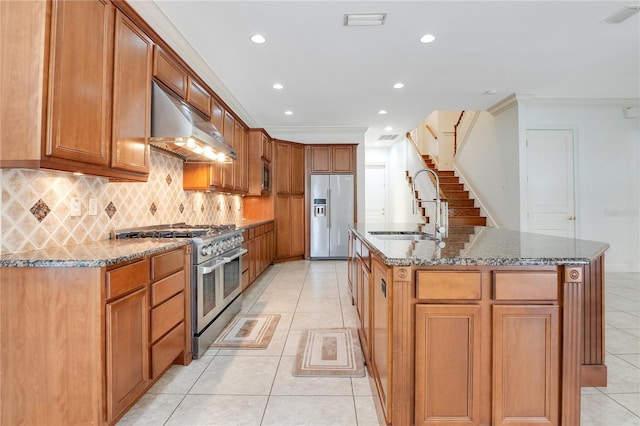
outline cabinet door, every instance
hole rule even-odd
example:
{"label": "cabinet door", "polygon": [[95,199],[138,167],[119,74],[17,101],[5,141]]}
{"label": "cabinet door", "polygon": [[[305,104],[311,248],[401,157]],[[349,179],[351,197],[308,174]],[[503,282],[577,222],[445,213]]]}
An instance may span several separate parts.
{"label": "cabinet door", "polygon": [[305,162],[304,158],[305,154],[305,150],[303,145],[292,144],[291,149],[291,181],[290,188],[292,194],[304,194],[305,180]]}
{"label": "cabinet door", "polygon": [[241,192],[247,190],[248,183],[247,174],[246,132],[242,124],[236,121],[234,125],[234,146],[237,153],[237,158],[233,165],[233,181],[234,183],[233,188],[237,191]]}
{"label": "cabinet door", "polygon": [[326,146],[311,146],[311,173],[331,173],[331,154],[330,147]]}
{"label": "cabinet door", "polygon": [[147,288],[145,287],[131,294],[106,305],[107,379],[107,409],[109,423],[120,414],[140,393],[147,384],[149,378],[148,321],[148,309]]}
{"label": "cabinet door", "polygon": [[357,291],[357,308],[361,325],[362,335],[362,344],[365,357],[369,361],[371,358],[371,302],[370,271],[359,257],[357,261],[358,266]]}
{"label": "cabinet door", "polygon": [[211,96],[206,89],[197,82],[193,78],[189,77],[188,80],[189,81],[187,95],[187,101],[194,107],[201,112],[207,117],[210,117],[211,109]]}
{"label": "cabinet door", "polygon": [[480,425],[480,392],[481,310],[479,305],[427,305],[417,304],[416,314],[415,391],[415,425],[439,425],[445,422],[449,425]]}
{"label": "cabinet door", "polygon": [[241,128],[241,151],[243,152],[242,159],[242,166],[241,181],[240,190],[243,192],[248,192],[249,188],[249,137],[247,128],[243,126]]}
{"label": "cabinet door", "polygon": [[291,217],[290,213],[291,197],[287,194],[277,194],[275,198],[276,239],[276,258],[286,258],[291,256]]}
{"label": "cabinet door", "polygon": [[391,420],[391,367],[392,357],[390,312],[391,308],[391,289],[388,268],[375,260],[372,267],[373,279],[371,283],[371,317],[372,331],[370,344],[371,350],[371,362],[377,387],[385,417],[390,424]]}
{"label": "cabinet door", "polygon": [[[230,146],[235,148],[235,143],[234,139],[235,133],[235,118],[229,111],[225,111],[224,125],[223,130],[223,136],[225,140]],[[223,175],[223,187],[226,189],[234,189],[234,162],[231,163],[226,163],[222,165]]]}
{"label": "cabinet door", "polygon": [[332,156],[331,165],[331,169],[332,173],[353,173],[353,155],[354,149],[350,146],[337,146],[332,148],[331,152]]}
{"label": "cabinet door", "polygon": [[304,255],[305,245],[305,226],[304,228],[305,220],[305,211],[304,196],[299,194],[295,194],[291,196],[291,208],[290,212],[291,218],[291,256],[297,256]]}
{"label": "cabinet door", "polygon": [[187,98],[188,77],[186,71],[179,65],[163,50],[160,47],[156,46],[154,62],[153,76],[163,83],[183,99]]}
{"label": "cabinet door", "polygon": [[275,183],[275,191],[279,194],[291,194],[291,147],[289,143],[283,142],[275,142],[275,169],[274,173]]}
{"label": "cabinet door", "polygon": [[129,171],[144,173],[149,173],[149,147],[148,140],[150,132],[151,71],[152,67],[153,47],[152,41],[130,20],[118,10],[116,16],[114,52],[113,101],[113,114],[111,167]]}
{"label": "cabinet door", "polygon": [[272,159],[272,142],[270,138],[265,134],[261,132],[261,156],[264,160],[269,161],[273,160]]}
{"label": "cabinet door", "polygon": [[559,306],[539,306],[523,305],[521,306],[493,306],[493,424],[497,425],[518,424],[555,425],[559,424],[558,414],[559,358]]}
{"label": "cabinet door", "polygon": [[46,155],[58,158],[105,166],[109,165],[109,157],[111,122],[111,104],[114,6],[109,2],[95,0],[91,1],[54,1],[51,21],[52,39],[49,91],[49,110]]}

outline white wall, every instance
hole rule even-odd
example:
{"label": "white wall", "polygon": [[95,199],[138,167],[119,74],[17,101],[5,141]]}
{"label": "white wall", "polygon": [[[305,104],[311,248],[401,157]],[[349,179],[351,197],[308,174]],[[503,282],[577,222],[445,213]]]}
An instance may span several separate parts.
{"label": "white wall", "polygon": [[407,168],[406,161],[407,140],[403,137],[388,148],[367,148],[365,151],[365,163],[370,164],[387,164],[388,192],[388,219],[389,223],[419,223],[421,220],[419,216],[413,214],[413,205],[411,189],[405,177],[405,172]]}
{"label": "white wall", "polygon": [[605,255],[607,272],[640,272],[640,125],[639,119],[624,119],[622,111],[630,103],[619,101],[595,101],[578,105],[574,103],[555,101],[525,102],[521,108],[522,115],[520,125],[522,130],[533,129],[571,129],[575,130],[576,202],[576,238],[608,242],[611,246]]}
{"label": "white wall", "polygon": [[519,159],[518,112],[517,105],[513,105],[499,112],[495,117],[484,111],[480,113],[474,126],[470,131],[467,141],[459,150],[455,159],[455,167],[464,182],[482,208],[482,213],[488,217],[489,223],[499,228],[515,230],[520,230]]}

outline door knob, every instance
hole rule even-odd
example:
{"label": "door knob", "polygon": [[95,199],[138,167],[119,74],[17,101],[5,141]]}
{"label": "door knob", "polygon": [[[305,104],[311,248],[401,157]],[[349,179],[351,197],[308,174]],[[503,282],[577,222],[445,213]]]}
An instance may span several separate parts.
{"label": "door knob", "polygon": [[568,219],[569,221],[573,221],[577,219],[576,218],[575,216],[569,216]]}

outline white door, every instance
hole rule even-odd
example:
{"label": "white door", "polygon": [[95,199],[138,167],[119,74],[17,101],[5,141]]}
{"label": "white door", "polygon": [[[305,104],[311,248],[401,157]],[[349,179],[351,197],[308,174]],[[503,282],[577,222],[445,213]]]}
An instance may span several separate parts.
{"label": "white door", "polygon": [[575,233],[574,165],[573,130],[527,130],[526,156],[527,160],[527,208],[528,232],[573,238]]}
{"label": "white door", "polygon": [[388,211],[387,202],[387,189],[386,164],[366,164],[365,169],[365,219],[366,223],[386,223],[387,219],[386,212]]}

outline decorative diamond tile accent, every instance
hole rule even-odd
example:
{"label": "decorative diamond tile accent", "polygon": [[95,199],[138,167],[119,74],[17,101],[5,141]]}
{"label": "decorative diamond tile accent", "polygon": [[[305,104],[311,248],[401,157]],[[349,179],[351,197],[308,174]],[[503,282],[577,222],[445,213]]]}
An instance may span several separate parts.
{"label": "decorative diamond tile accent", "polygon": [[[76,176],[44,170],[20,169],[0,169],[1,223],[0,254],[13,253],[67,244],[108,239],[110,230],[167,223],[184,222],[192,224],[227,224],[242,220],[242,196],[210,192],[184,191],[179,183],[183,179],[182,160],[152,149],[150,173],[147,182],[110,182],[105,178],[89,176]],[[77,197],[82,199],[97,198],[99,205],[105,205],[105,215],[70,217],[70,200]],[[153,204],[157,207],[155,214],[145,207]],[[39,222],[33,222],[34,216]]]}
{"label": "decorative diamond tile accent", "polygon": [[39,199],[31,208],[30,210],[34,217],[40,222],[51,212],[51,210],[47,204],[41,199]]}
{"label": "decorative diamond tile accent", "polygon": [[110,219],[113,218],[113,217],[117,211],[117,210],[113,202],[109,202],[109,203],[105,209],[105,211]]}
{"label": "decorative diamond tile accent", "polygon": [[152,215],[156,215],[155,214],[157,211],[157,207],[155,203],[156,202],[153,202],[150,207],[150,211]]}

